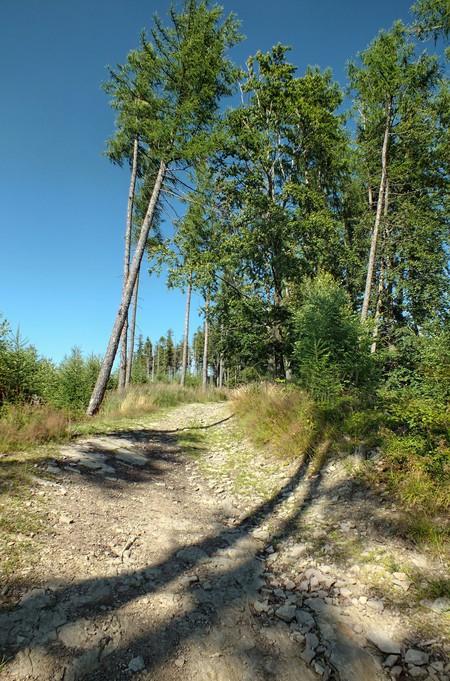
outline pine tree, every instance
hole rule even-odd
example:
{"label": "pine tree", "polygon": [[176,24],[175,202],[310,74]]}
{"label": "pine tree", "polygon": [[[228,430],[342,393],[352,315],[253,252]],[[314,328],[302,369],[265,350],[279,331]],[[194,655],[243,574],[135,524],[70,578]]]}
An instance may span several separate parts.
{"label": "pine tree", "polygon": [[[206,1],[186,0],[182,12],[171,11],[171,25],[166,28],[156,16],[152,33],[153,45],[142,36],[141,49],[130,53],[126,66],[113,75],[113,80],[118,108],[126,107],[129,98],[123,96],[123,91],[136,93],[139,107],[139,139],[147,146],[149,156],[154,159],[153,168],[157,169],[152,190],[116,318],[100,372],[87,410],[88,416],[97,413],[103,399],[132,296],[148,237],[165,179],[179,164],[191,163],[194,159],[207,155],[212,148],[208,134],[213,126],[220,97],[229,93],[235,79],[235,70],[225,55],[225,50],[239,39],[236,19],[232,16],[222,21],[222,9],[217,6],[209,8]],[[142,97],[140,86],[142,82],[144,86]]]}

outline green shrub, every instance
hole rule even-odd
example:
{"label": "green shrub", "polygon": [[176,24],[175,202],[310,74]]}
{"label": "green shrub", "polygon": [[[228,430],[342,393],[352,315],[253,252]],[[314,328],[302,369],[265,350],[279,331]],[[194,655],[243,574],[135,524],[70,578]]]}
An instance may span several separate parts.
{"label": "green shrub", "polygon": [[352,310],[348,295],[329,274],[322,273],[302,286],[298,294],[298,304],[294,303],[293,324],[294,350],[293,356],[296,373],[300,381],[318,401],[334,401],[348,388],[366,386],[374,378],[374,366],[370,354],[370,340],[367,330],[360,322],[358,317]]}

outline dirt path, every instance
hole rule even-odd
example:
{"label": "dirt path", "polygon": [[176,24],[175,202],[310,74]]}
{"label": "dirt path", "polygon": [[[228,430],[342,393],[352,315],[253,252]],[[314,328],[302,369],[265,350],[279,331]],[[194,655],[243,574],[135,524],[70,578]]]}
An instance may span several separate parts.
{"label": "dirt path", "polygon": [[[49,468],[54,480],[45,486],[53,529],[44,539],[35,575],[18,602],[0,612],[0,645],[6,660],[0,672],[1,681],[39,680],[64,681],[109,681],[133,678],[142,681],[309,681],[317,678],[362,681],[395,678],[448,679],[446,663],[439,654],[408,645],[379,598],[355,599],[329,565],[305,561],[305,544],[293,539],[292,530],[300,514],[306,514],[317,500],[320,476],[307,476],[307,466],[273,467],[235,440],[230,407],[225,404],[184,405],[140,428],[87,439],[61,449],[61,459]],[[251,468],[240,456],[229,457],[237,450],[252,458]]]}

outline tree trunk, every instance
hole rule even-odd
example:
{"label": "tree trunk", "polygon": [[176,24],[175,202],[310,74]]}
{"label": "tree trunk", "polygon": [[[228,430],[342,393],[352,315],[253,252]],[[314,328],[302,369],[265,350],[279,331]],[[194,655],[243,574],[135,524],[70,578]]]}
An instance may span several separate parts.
{"label": "tree trunk", "polygon": [[377,341],[378,337],[381,307],[382,300],[382,296],[384,285],[384,272],[385,270],[384,259],[382,259],[380,270],[379,280],[378,284],[377,299],[376,306],[374,318],[374,326],[372,334],[372,342],[370,351],[372,354],[376,352]]}
{"label": "tree trunk", "polygon": [[[377,342],[378,337],[382,302],[384,286],[384,279],[386,266],[385,259],[382,252],[381,261],[376,306],[374,318],[374,326],[372,336],[371,352],[372,354],[376,352]],[[386,177],[384,201],[384,217],[387,218],[389,203],[389,179]],[[385,227],[385,235],[386,233],[386,225]]]}
{"label": "tree trunk", "polygon": [[156,358],[156,354],[153,350],[152,361],[152,367],[151,378],[151,382],[154,383],[155,379],[155,372]]}
{"label": "tree trunk", "polygon": [[[223,387],[224,377],[224,358],[222,350],[220,353],[219,360],[218,383],[218,387],[221,388]],[[223,343],[224,327],[222,323],[220,329],[220,334],[221,344]]]}
{"label": "tree trunk", "polygon": [[218,387],[221,388],[223,387],[224,377],[224,359],[222,354],[221,353],[219,362],[218,383]]}
{"label": "tree trunk", "polygon": [[208,318],[209,298],[209,294],[205,301],[205,310],[204,333],[204,342],[203,355],[202,378],[202,384],[204,391],[207,387],[208,371],[208,349],[209,323]]}
{"label": "tree trunk", "polygon": [[[138,151],[138,138],[136,137],[133,144],[133,149],[132,168],[128,195],[127,212],[125,236],[124,258],[123,281],[122,295],[129,275],[131,244],[131,234],[133,210],[137,173]],[[119,380],[118,385],[120,391],[127,385],[127,345],[128,323],[128,317],[127,315],[123,328],[121,336],[121,353],[119,371]]]}
{"label": "tree trunk", "polygon": [[387,156],[391,118],[391,102],[389,101],[386,111],[386,121],[382,149],[381,160],[382,166],[380,183],[374,227],[372,233],[367,273],[364,296],[361,314],[361,321],[366,320],[368,313],[376,256],[379,227],[381,219],[387,174]]}
{"label": "tree trunk", "polygon": [[128,350],[128,356],[126,370],[126,378],[125,387],[128,387],[130,385],[131,379],[132,368],[134,356],[134,348],[135,336],[136,322],[138,298],[139,282],[139,272],[138,272],[133,293],[132,304],[131,322],[130,329],[130,334]]}
{"label": "tree trunk", "polygon": [[191,278],[190,276],[187,289],[186,300],[185,316],[184,327],[183,346],[182,359],[181,374],[180,383],[183,387],[185,384],[185,380],[187,371],[188,359],[188,351],[189,327],[190,311],[192,288]]}
{"label": "tree trunk", "polygon": [[98,412],[104,397],[119,343],[122,331],[128,311],[131,299],[147,241],[149,232],[155,212],[166,170],[165,162],[161,161],[145,217],[141,227],[140,234],[132,262],[130,266],[128,279],[122,297],[113,327],[108,345],[102,364],[90,401],[87,411],[87,416],[92,416]]}

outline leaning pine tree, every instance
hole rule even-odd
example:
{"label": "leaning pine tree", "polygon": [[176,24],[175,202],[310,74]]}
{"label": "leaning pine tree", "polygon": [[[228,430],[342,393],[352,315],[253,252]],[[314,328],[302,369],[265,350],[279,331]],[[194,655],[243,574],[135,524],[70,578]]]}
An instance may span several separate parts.
{"label": "leaning pine tree", "polygon": [[127,280],[100,371],[87,410],[87,415],[93,415],[100,409],[117,351],[150,230],[167,176],[173,177],[175,171],[208,154],[212,148],[212,134],[220,97],[230,93],[236,78],[236,71],[226,56],[226,50],[239,40],[237,19],[232,15],[222,21],[222,9],[218,6],[209,7],[206,1],[186,0],[182,11],[177,13],[173,8],[170,13],[170,25],[165,28],[159,18],[155,17],[151,43],[142,37],[140,49],[129,54],[126,66],[119,69],[113,76],[110,90],[117,108],[126,107],[132,94],[139,116],[139,138],[147,156],[154,161],[155,172],[153,186],[140,230],[133,258],[130,264]]}

